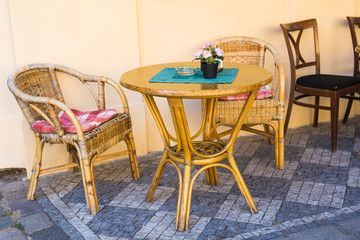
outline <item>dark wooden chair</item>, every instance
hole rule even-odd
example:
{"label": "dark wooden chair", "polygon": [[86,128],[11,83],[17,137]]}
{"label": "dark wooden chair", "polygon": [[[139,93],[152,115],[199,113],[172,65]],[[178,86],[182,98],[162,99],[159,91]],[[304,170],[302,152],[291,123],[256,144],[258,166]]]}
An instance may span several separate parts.
{"label": "dark wooden chair", "polygon": [[[324,74],[320,74],[320,57],[319,44],[318,27],[316,19],[310,19],[301,21],[284,24],[280,24],[283,32],[290,60],[291,76],[291,86],[287,112],[284,127],[286,132],[289,122],[293,105],[293,104],[314,109],[314,127],[317,127],[318,121],[319,110],[329,110],[331,114],[331,150],[336,152],[337,142],[339,104],[339,99],[342,97],[348,97],[356,92],[360,91],[360,78],[349,76],[334,75]],[[306,61],[301,53],[300,44],[304,32],[312,32],[315,53],[314,56],[314,60]],[[307,75],[297,78],[296,74],[297,70],[306,67],[315,67],[315,74]],[[320,97],[325,97],[330,98],[330,106],[320,105]],[[313,96],[315,100],[313,104],[299,100]],[[299,93],[295,96],[295,92]]]}
{"label": "dark wooden chair", "polygon": [[[359,77],[359,53],[355,51],[355,48],[360,45],[359,44],[357,38],[356,29],[360,30],[360,17],[350,17],[348,16],[347,18],[351,35],[353,47],[354,64],[353,75],[355,77]],[[355,93],[351,93],[353,94],[350,94],[349,100],[345,114],[343,119],[343,123],[346,123],[348,119],[350,112],[352,106],[353,100],[360,100],[360,97],[355,97]],[[360,92],[357,93],[360,94]]]}

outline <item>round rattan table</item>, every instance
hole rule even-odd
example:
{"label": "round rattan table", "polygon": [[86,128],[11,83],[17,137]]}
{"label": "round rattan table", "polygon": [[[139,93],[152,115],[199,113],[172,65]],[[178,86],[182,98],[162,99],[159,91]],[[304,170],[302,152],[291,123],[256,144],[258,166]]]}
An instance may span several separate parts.
{"label": "round rattan table", "polygon": [[[199,67],[199,62],[182,62],[178,63],[170,63],[147,66],[134,69],[127,72],[121,76],[120,83],[125,88],[142,93],[159,129],[164,145],[164,152],[146,196],[146,201],[151,201],[167,163],[171,163],[177,169],[179,180],[179,189],[175,230],[183,231],[188,230],[192,191],[195,180],[205,170],[208,183],[216,186],[217,180],[216,167],[223,167],[227,169],[233,174],[238,186],[252,213],[257,212],[257,208],[238,168],[233,155],[233,146],[248,112],[260,88],[272,82],[272,74],[266,69],[252,65],[233,63],[224,63],[224,68],[238,68],[239,70],[234,81],[229,84],[208,83],[204,84],[196,83],[153,83],[148,81],[165,68],[181,66],[185,65]],[[218,97],[241,94],[246,92],[250,93],[231,135],[227,141],[221,140],[216,131],[215,116],[215,111]],[[199,130],[191,135],[184,109],[183,99],[203,99],[203,119]],[[175,129],[176,135],[172,136],[168,131],[153,96],[168,98],[167,99]],[[191,165],[201,165],[202,167],[191,177]],[[228,159],[228,164],[219,162],[224,159]],[[196,140],[202,133],[203,141]],[[183,165],[182,169],[178,165]]]}

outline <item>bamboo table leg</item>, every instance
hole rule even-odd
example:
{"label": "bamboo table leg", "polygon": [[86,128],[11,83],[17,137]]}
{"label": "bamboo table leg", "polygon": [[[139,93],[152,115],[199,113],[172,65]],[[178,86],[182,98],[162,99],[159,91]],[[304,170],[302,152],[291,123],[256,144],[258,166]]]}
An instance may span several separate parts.
{"label": "bamboo table leg", "polygon": [[179,191],[179,195],[177,213],[177,217],[175,226],[176,230],[183,231],[187,230],[189,221],[187,211],[191,208],[188,206],[192,200],[189,199],[189,195],[191,175],[192,157],[191,155],[190,144],[192,144],[191,139],[189,134],[189,130],[185,113],[183,105],[182,99],[169,98],[168,103],[171,110],[174,124],[176,129],[178,129],[178,140],[183,148],[184,165],[182,186]]}
{"label": "bamboo table leg", "polygon": [[[228,142],[222,149],[215,153],[205,154],[197,152],[193,147],[196,143],[190,135],[189,129],[184,109],[183,103],[181,98],[168,98],[168,102],[170,109],[177,137],[172,137],[167,131],[153,97],[148,95],[143,95],[157,124],[165,146],[164,153],[153,179],[147,194],[146,201],[151,201],[153,195],[164,171],[165,165],[169,162],[175,166],[179,176],[179,189],[175,229],[179,231],[184,231],[188,230],[192,190],[195,180],[202,171],[207,171],[208,181],[212,184],[217,184],[216,166],[224,167],[231,171],[234,176],[239,188],[247,203],[252,213],[257,212],[256,206],[236,164],[233,154],[233,147],[234,143],[258,90],[254,90],[250,95],[239,117],[233,132],[230,137]],[[207,146],[217,145],[212,141],[213,131],[217,131],[213,127],[217,98],[212,98],[205,101],[206,104],[205,119],[206,124],[203,132],[204,139],[203,143]],[[192,178],[191,175],[191,169],[192,165],[204,165]],[[216,163],[226,158],[229,160],[229,165]],[[170,146],[170,139],[178,143],[173,147]],[[176,164],[183,164],[184,168],[182,172]],[[179,161],[179,156],[183,157]]]}
{"label": "bamboo table leg", "polygon": [[[207,141],[211,141],[212,139],[213,134],[212,132],[213,128],[212,123],[215,121],[214,116],[215,118],[214,113],[216,108],[217,98],[214,98],[210,99],[205,99],[204,104],[204,114],[205,122],[205,126],[203,134],[203,140]],[[207,183],[210,185],[218,185],[218,180],[216,167],[212,167],[207,169],[206,170]]]}

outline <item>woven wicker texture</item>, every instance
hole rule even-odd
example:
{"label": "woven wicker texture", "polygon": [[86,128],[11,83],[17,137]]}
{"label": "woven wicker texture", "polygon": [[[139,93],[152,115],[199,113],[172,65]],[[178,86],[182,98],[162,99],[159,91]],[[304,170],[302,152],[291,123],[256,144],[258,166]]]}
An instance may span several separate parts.
{"label": "woven wicker texture", "polygon": [[[35,157],[28,195],[28,199],[34,199],[38,177],[43,173],[55,172],[61,169],[72,168],[76,166],[75,161],[82,172],[85,195],[88,207],[90,213],[94,214],[99,211],[92,168],[97,156],[121,141],[125,141],[128,149],[125,154],[128,154],[131,166],[133,178],[138,179],[139,173],[134,143],[131,126],[131,120],[126,97],[118,84],[110,79],[100,76],[91,76],[82,74],[76,71],[62,66],[50,64],[32,64],[15,70],[9,75],[8,82],[8,86],[10,90],[14,95],[31,127],[34,122],[38,120],[46,120],[54,129],[55,133],[42,133],[34,131],[36,139],[37,149]],[[81,81],[91,92],[99,111],[106,109],[105,100],[105,84],[113,87],[119,95],[121,99],[123,107],[123,111],[104,123],[89,131],[84,133],[78,120],[75,115],[66,104],[60,88],[57,72],[65,73]],[[45,143],[52,144],[67,144],[71,162],[67,164],[48,169],[41,169],[43,147]],[[63,111],[68,115],[75,127],[76,133],[66,133],[61,126],[58,116],[59,111]],[[91,82],[97,86],[97,92],[95,93],[90,85]],[[111,158],[117,157],[125,153],[122,152],[117,154],[111,154]]]}
{"label": "woven wicker texture", "polygon": [[[266,123],[273,120],[277,120],[281,118],[281,109],[283,109],[277,99],[266,99],[264,100],[254,100],[253,104],[249,111],[246,119],[245,120],[244,124],[261,124]],[[245,103],[245,100],[239,100],[235,101],[218,101],[217,110],[217,121],[221,123],[221,125],[232,126],[236,121]]]}
{"label": "woven wicker texture", "polygon": [[[277,147],[280,141],[281,142],[279,150],[275,148],[277,160],[276,162],[283,165],[283,128],[284,106],[284,95],[285,87],[284,70],[277,50],[270,44],[260,39],[249,37],[234,36],[220,39],[214,41],[215,45],[224,51],[224,61],[250,64],[265,67],[265,60],[267,55],[272,55],[274,64],[273,75],[273,81],[270,87],[273,94],[271,98],[255,100],[254,101],[246,118],[244,124],[251,126],[261,124],[273,127],[274,132],[274,136]],[[238,100],[236,101],[218,101],[217,108],[216,122],[222,125],[233,127],[245,103],[245,100]],[[265,132],[255,132],[269,137],[270,133],[267,126]],[[275,121],[277,122],[277,126],[270,122]],[[246,127],[242,129],[253,131]],[[277,165],[278,168],[282,168],[282,166]],[[266,54],[268,52],[271,54]]]}

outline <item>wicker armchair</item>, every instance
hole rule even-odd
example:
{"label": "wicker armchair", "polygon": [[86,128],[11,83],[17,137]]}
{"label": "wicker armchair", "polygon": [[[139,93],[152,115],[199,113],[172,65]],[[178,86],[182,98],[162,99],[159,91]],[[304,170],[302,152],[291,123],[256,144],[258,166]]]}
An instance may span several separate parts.
{"label": "wicker armchair", "polygon": [[[126,98],[119,85],[110,79],[100,76],[93,76],[85,75],[71,69],[62,66],[49,64],[32,64],[15,70],[10,74],[7,82],[10,90],[13,93],[29,124],[35,135],[36,141],[36,151],[27,199],[34,200],[39,176],[43,174],[69,168],[74,169],[79,167],[82,174],[84,191],[89,213],[96,214],[99,210],[98,202],[93,175],[93,165],[95,160],[113,158],[121,155],[128,154],[130,162],[133,179],[139,179],[139,173],[137,160],[134,143],[128,106]],[[113,117],[88,131],[83,131],[79,121],[73,110],[66,105],[59,83],[57,74],[59,72],[67,74],[80,81],[89,89],[95,100],[98,110],[105,110],[105,84],[112,86],[121,97],[123,108],[123,113],[117,113],[113,110]],[[45,143],[52,144],[66,144],[70,157],[70,163],[46,169],[41,169],[43,148]],[[99,157],[97,156],[122,140],[126,143],[128,150],[121,152]],[[66,115],[69,122],[74,131],[69,133],[61,123],[59,118],[60,114]],[[44,123],[52,127],[50,131],[38,131],[34,129],[35,123]],[[95,93],[89,83],[97,84],[98,93]]]}
{"label": "wicker armchair", "polygon": [[[239,37],[235,36],[219,39],[214,41],[215,45],[224,51],[224,61],[229,62],[246,63],[264,67],[266,51],[270,52],[273,57],[274,66],[273,75],[273,82],[270,89],[272,93],[272,97],[261,99],[255,99],[245,121],[242,129],[251,132],[265,136],[272,142],[274,139],[275,151],[275,167],[282,170],[284,166],[284,123],[283,119],[284,113],[284,100],[285,80],[283,64],[281,62],[277,50],[270,44],[260,39],[249,37]],[[225,101],[218,100],[216,121],[219,125],[233,127],[245,103],[245,100]],[[264,125],[264,131],[252,127],[257,125]],[[272,134],[270,130],[270,126],[273,130]]]}

